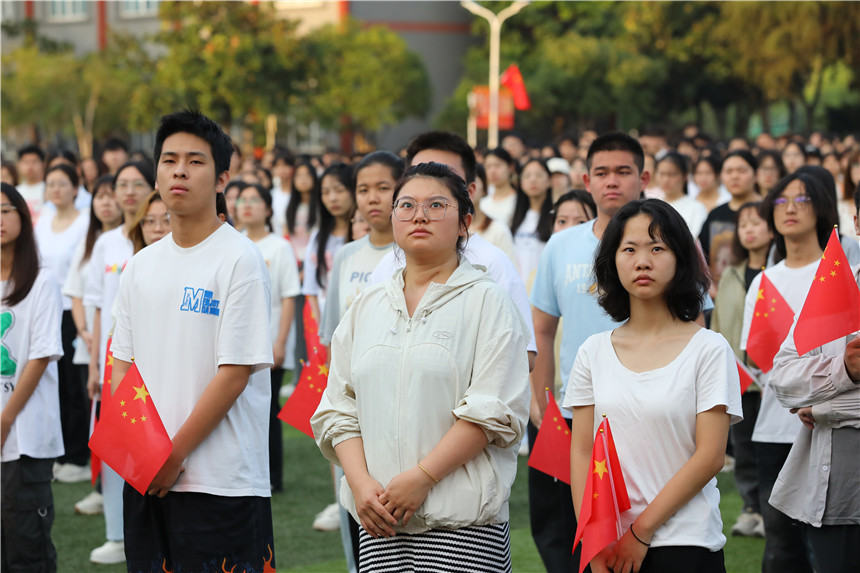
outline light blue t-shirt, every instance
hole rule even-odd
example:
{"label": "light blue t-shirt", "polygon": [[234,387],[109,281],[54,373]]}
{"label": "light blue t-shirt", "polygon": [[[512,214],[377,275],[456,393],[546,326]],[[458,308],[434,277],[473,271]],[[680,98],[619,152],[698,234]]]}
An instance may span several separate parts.
{"label": "light blue t-shirt", "polygon": [[[569,376],[579,348],[591,335],[615,328],[618,324],[598,304],[593,273],[593,259],[599,243],[593,232],[594,220],[554,234],[547,243],[540,260],[531,293],[531,302],[533,306],[550,315],[563,317],[560,364],[562,383],[561,396],[565,394]],[[570,417],[570,412],[564,411],[565,417]]]}

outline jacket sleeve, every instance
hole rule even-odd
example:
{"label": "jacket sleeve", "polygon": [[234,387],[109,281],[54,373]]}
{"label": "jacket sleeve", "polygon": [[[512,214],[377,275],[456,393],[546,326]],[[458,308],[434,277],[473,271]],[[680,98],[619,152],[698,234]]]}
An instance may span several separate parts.
{"label": "jacket sleeve", "polygon": [[504,448],[519,442],[524,434],[528,414],[529,394],[527,346],[529,338],[525,323],[508,295],[499,288],[487,292],[480,316],[476,318],[480,321],[469,387],[453,412],[455,417],[474,423],[483,429],[490,444]]}
{"label": "jacket sleeve", "polygon": [[355,391],[351,377],[351,354],[355,323],[354,318],[358,305],[358,298],[348,311],[335,331],[331,344],[331,362],[326,389],[316,411],[310,421],[315,439],[324,457],[330,461],[339,465],[339,461],[334,449],[337,444],[352,438],[362,437],[358,419]]}
{"label": "jacket sleeve", "polygon": [[774,360],[774,367],[770,377],[770,386],[777,400],[786,408],[798,408],[812,406],[822,417],[822,424],[828,419],[835,421],[843,420],[846,416],[856,419],[860,416],[860,387],[849,378],[844,363],[845,338],[812,350],[803,356],[799,356],[794,343],[794,325],[791,330]]}

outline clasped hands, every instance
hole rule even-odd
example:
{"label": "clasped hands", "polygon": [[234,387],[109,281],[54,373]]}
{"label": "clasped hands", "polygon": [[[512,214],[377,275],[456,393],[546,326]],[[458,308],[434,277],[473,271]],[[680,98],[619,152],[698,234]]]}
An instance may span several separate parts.
{"label": "clasped hands", "polygon": [[350,484],[355,499],[356,509],[361,525],[372,538],[393,537],[395,533],[393,527],[400,523],[406,525],[424,501],[435,483],[430,477],[419,468],[415,467],[395,476],[385,488],[377,481],[367,474],[356,484]]}

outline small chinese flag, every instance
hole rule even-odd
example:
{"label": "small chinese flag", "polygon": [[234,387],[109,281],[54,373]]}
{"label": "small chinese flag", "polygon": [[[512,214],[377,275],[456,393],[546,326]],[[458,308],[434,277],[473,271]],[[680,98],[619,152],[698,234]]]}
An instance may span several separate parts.
{"label": "small chinese flag", "polygon": [[103,405],[99,422],[89,442],[92,451],[142,495],[146,495],[146,490],[172,451],[172,443],[136,366],[133,364],[113,396]]}
{"label": "small chinese flag", "polygon": [[736,357],[736,361],[739,375],[740,382],[740,386],[741,394],[745,393],[749,387],[755,380],[755,379],[751,371],[741,362]]}
{"label": "small chinese flag", "polygon": [[547,392],[548,399],[547,406],[542,422],[528,461],[528,466],[542,472],[568,484],[571,484],[570,473],[570,461],[571,433],[552,394]]}
{"label": "small chinese flag", "polygon": [[[113,363],[113,355],[111,351],[112,337],[108,337],[105,355],[105,364],[103,370],[103,379],[102,392],[99,398],[103,406],[111,394],[111,382]],[[101,461],[95,453],[91,451],[91,483],[94,488],[101,470]],[[96,407],[98,400],[94,400],[92,410],[90,432],[91,437],[94,432],[98,420],[97,407]]]}
{"label": "small chinese flag", "polygon": [[511,90],[514,100],[514,107],[518,110],[529,110],[531,107],[530,99],[527,92],[523,77],[517,64],[511,64],[502,75],[500,79],[501,84]]}
{"label": "small chinese flag", "polygon": [[762,278],[758,292],[747,340],[746,351],[763,372],[769,372],[773,366],[773,359],[789,332],[794,319],[794,312],[763,271]]}
{"label": "small chinese flag", "polygon": [[310,419],[318,407],[327,384],[328,370],[326,363],[327,353],[319,338],[317,322],[312,312],[310,305],[307,301],[303,310],[305,338],[307,348],[308,362],[304,362],[299,379],[292,394],[277,416],[281,420],[313,438]]}
{"label": "small chinese flag", "polygon": [[605,416],[599,427],[595,438],[589,472],[587,478],[573,546],[574,550],[581,540],[582,546],[579,572],[581,573],[593,558],[608,545],[621,537],[620,513],[631,508],[615,445],[611,433],[608,421]]}
{"label": "small chinese flag", "polygon": [[856,331],[860,329],[860,291],[841,245],[837,231],[834,229],[829,240],[802,308],[794,332],[794,342],[799,355],[805,354],[811,350]]}

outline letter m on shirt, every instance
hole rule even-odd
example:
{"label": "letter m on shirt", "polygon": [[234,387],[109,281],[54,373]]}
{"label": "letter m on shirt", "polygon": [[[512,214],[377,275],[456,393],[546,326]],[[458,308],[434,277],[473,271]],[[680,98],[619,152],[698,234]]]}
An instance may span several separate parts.
{"label": "letter m on shirt", "polygon": [[220,301],[213,298],[214,292],[202,289],[195,289],[192,287],[185,287],[181,306],[179,310],[217,316],[220,314]]}

